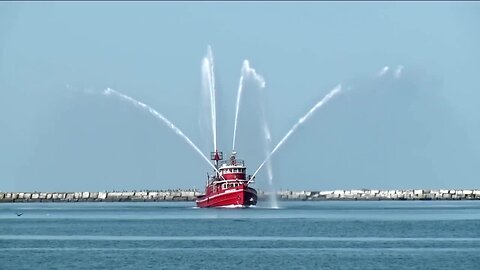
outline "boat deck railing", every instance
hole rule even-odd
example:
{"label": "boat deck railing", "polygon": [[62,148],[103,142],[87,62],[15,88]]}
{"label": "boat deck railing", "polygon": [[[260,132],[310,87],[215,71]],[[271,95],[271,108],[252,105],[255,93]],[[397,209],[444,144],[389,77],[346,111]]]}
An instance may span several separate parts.
{"label": "boat deck railing", "polygon": [[245,164],[244,160],[240,159],[235,159],[234,161],[230,160],[226,160],[219,162],[220,166],[245,166]]}

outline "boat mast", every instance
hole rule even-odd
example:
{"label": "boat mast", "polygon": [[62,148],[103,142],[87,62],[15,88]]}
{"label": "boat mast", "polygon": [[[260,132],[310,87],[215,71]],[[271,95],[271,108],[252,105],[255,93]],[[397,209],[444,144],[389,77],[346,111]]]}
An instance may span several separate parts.
{"label": "boat mast", "polygon": [[219,160],[223,160],[223,152],[219,152],[218,150],[215,150],[215,152],[211,152],[211,160],[215,161],[214,162],[214,165],[216,169],[216,177],[218,180],[221,176],[219,174]]}

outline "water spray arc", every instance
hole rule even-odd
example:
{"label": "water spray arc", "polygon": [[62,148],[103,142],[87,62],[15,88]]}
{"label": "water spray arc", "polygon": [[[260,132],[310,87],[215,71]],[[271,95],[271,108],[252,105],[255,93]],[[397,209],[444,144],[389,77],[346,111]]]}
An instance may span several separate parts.
{"label": "water spray arc", "polygon": [[238,119],[240,108],[242,93],[243,93],[244,83],[245,80],[250,78],[254,80],[258,84],[261,89],[265,89],[266,83],[264,79],[261,75],[257,73],[255,69],[251,68],[250,65],[249,60],[244,60],[242,65],[241,72],[237,94],[236,105],[234,124],[233,138],[232,147],[232,151],[235,150]]}
{"label": "water spray arc", "polygon": [[154,109],[142,102],[138,101],[131,97],[121,93],[111,88],[106,88],[103,93],[108,96],[114,95],[123,100],[131,103],[136,107],[141,109],[149,113],[155,117],[160,120],[165,124],[184,140],[204,159],[214,170],[218,172],[218,170],[193,142],[177,127],[168,119]]}
{"label": "water spray arc", "polygon": [[302,117],[298,120],[280,141],[274,148],[267,156],[257,169],[252,176],[252,178],[256,176],[256,175],[262,168],[270,159],[272,156],[285,142],[295,131],[298,127],[306,121],[314,112],[325,104],[332,98],[339,93],[340,93],[341,89],[341,85],[338,85],[333,89],[324,97],[318,102]]}
{"label": "water spray arc", "polygon": [[215,150],[217,150],[217,137],[216,106],[216,95],[215,82],[214,67],[213,54],[211,46],[208,46],[206,56],[203,58],[201,72],[202,70],[202,87],[209,93],[210,105],[210,112],[212,129],[213,141],[213,145]]}
{"label": "water spray arc", "polygon": [[243,72],[243,67],[242,69],[242,74],[240,77],[238,90],[237,94],[236,107],[234,123],[233,139],[232,146],[232,151],[235,151],[236,133],[237,129],[237,125],[239,110],[241,98],[241,96],[243,88],[243,79],[244,81]]}

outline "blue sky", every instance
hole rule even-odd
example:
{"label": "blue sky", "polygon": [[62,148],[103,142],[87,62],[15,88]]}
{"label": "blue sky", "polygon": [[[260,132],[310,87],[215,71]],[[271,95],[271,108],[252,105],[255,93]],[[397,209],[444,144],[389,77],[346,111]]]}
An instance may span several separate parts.
{"label": "blue sky", "polygon": [[[170,130],[152,117],[127,104],[99,94],[103,89],[110,87],[145,102],[170,119],[199,145],[206,145],[199,119],[205,112],[201,112],[201,62],[209,44],[213,48],[218,95],[219,143],[225,153],[230,151],[235,99],[242,62],[245,58],[266,80],[265,99],[258,102],[265,104],[274,145],[294,123],[334,86],[341,83],[347,91],[316,112],[272,158],[276,188],[315,189],[351,188],[419,188],[478,187],[480,155],[480,97],[478,77],[480,73],[480,3],[416,2],[351,2],[179,3],[126,2],[112,3],[75,2],[15,3],[0,3],[0,165],[0,190],[73,190],[150,189],[180,187],[202,187],[208,166],[194,151]],[[251,173],[261,161],[264,153],[254,152],[261,140],[255,133],[246,132],[248,126],[255,126],[257,114],[249,106],[256,106],[247,93],[239,133],[239,153],[247,162]],[[376,75],[384,66],[404,68],[399,79],[390,72],[381,77]],[[263,171],[257,178],[257,187],[264,187],[266,182]]]}

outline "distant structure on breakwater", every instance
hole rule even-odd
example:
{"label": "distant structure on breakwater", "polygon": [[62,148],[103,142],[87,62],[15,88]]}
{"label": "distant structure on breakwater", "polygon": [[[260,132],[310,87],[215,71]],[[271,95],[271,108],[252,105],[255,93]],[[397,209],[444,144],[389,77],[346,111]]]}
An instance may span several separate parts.
{"label": "distant structure on breakwater", "polygon": [[[196,190],[158,190],[160,191],[102,192],[0,192],[0,203],[23,202],[150,202],[173,201],[195,201],[196,197],[202,193]],[[361,189],[357,190],[342,190],[320,191],[278,191],[276,195],[280,200],[287,201],[349,200],[457,200],[480,200],[480,190],[455,189],[424,190],[420,189],[410,190],[378,190]],[[269,192],[258,191],[258,200],[268,200]]]}

